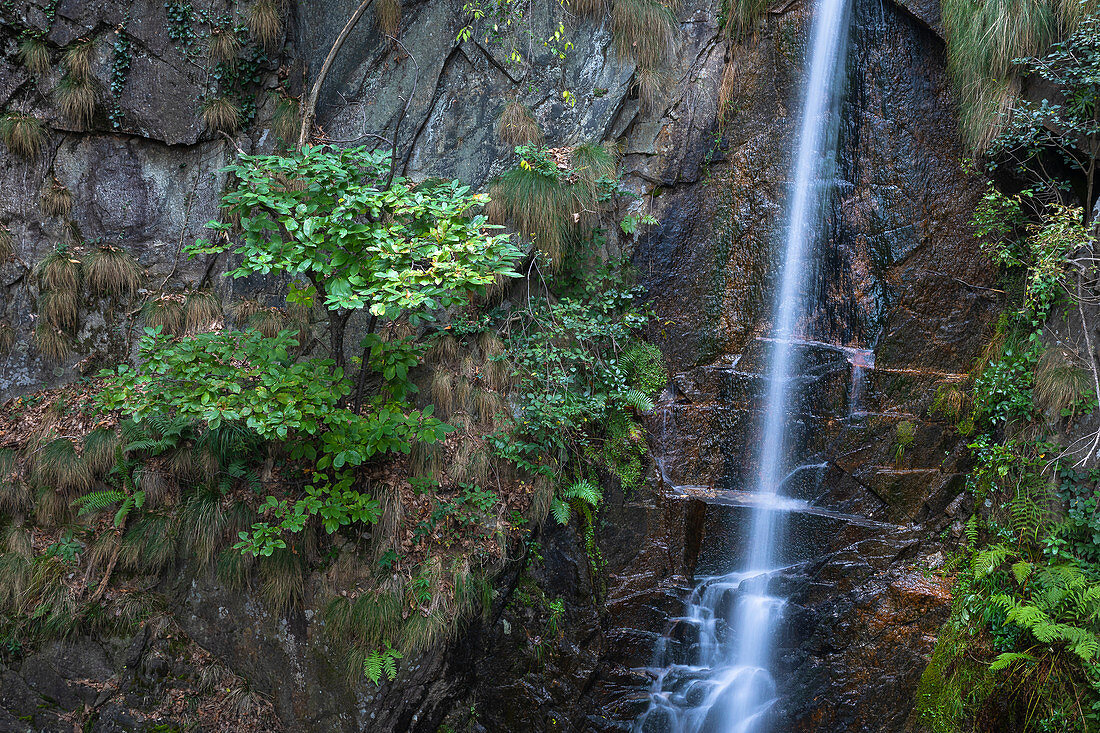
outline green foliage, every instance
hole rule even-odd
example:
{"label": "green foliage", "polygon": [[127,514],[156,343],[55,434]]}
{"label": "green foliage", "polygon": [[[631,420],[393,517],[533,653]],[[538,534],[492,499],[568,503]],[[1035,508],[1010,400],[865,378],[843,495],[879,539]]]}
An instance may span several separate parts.
{"label": "green foliage", "polygon": [[387,642],[383,648],[371,651],[366,657],[363,664],[363,674],[374,684],[380,684],[383,675],[392,681],[396,678],[397,672],[396,662],[404,656]]}
{"label": "green foliage", "polygon": [[[237,278],[274,272],[307,276],[314,288],[295,292],[294,301],[308,306],[316,293],[329,310],[368,308],[372,315],[392,320],[405,313],[414,325],[433,311],[466,302],[469,294],[486,288],[498,275],[513,276],[512,265],[519,255],[507,236],[489,234],[485,216],[470,213],[487,199],[452,181],[425,191],[412,188],[403,178],[395,177],[390,188],[384,186],[390,160],[384,151],[372,153],[363,148],[340,150],[308,146],[300,152],[282,156],[243,156],[238,164],[228,167],[240,184],[224,196],[224,207],[241,216],[242,242],[232,250],[244,260],[230,275]],[[220,237],[217,243],[202,243],[188,250],[193,254],[221,252],[233,247]],[[208,227],[228,233],[231,226],[211,221]]]}
{"label": "green foliage", "polygon": [[948,40],[949,67],[960,93],[960,111],[964,132],[975,147],[983,148],[996,135],[1014,100],[1016,84],[1016,59],[1039,56],[1052,43],[1072,30],[1082,15],[1082,9],[1092,7],[1094,3],[1062,2],[1058,0],[948,0],[943,3],[942,17]]}

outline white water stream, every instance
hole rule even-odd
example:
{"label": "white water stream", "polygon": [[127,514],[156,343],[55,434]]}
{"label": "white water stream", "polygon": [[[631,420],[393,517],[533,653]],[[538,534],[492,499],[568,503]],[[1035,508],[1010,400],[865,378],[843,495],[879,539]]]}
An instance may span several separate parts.
{"label": "white water stream", "polygon": [[[777,548],[783,516],[796,509],[776,495],[790,464],[787,425],[794,370],[795,327],[805,308],[802,295],[807,265],[806,256],[813,244],[834,170],[839,100],[842,92],[849,21],[849,0],[817,0],[807,60],[809,66],[800,126],[792,169],[788,218],[784,234],[783,260],[775,298],[773,330],[770,341],[767,388],[757,450],[756,501],[749,502],[750,519],[744,570],[701,580],[688,601],[685,617],[676,620],[682,640],[665,639],[656,651],[659,666],[650,695],[650,706],[634,727],[640,733],[762,733],[767,727],[767,713],[776,700],[776,684],[771,672],[774,633],[785,601],[768,593],[768,580],[779,569]],[[686,646],[692,661],[678,663],[669,658],[669,646]]]}

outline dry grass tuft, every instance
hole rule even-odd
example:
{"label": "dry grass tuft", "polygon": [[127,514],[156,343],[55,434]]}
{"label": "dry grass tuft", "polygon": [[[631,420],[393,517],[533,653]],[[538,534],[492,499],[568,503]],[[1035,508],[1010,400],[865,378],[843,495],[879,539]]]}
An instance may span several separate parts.
{"label": "dry grass tuft", "polygon": [[600,17],[605,14],[607,5],[606,0],[568,0],[569,9],[574,13],[581,16],[592,17]]}
{"label": "dry grass tuft", "polygon": [[241,48],[241,44],[232,28],[226,27],[218,27],[213,30],[210,37],[208,49],[208,56],[213,62],[230,64],[235,61]]}
{"label": "dry grass tuft", "polygon": [[36,158],[45,142],[45,128],[40,120],[32,116],[15,112],[9,112],[0,119],[0,137],[8,148],[15,154],[27,158]]}
{"label": "dry grass tuft", "polygon": [[18,53],[20,61],[31,75],[40,76],[50,71],[50,54],[45,40],[37,36],[28,36],[19,43]]}
{"label": "dry grass tuft", "polygon": [[79,78],[69,75],[62,78],[54,92],[55,100],[63,116],[76,125],[85,126],[92,118],[94,114],[96,97],[94,83],[90,78]]}
{"label": "dry grass tuft", "polygon": [[43,189],[40,198],[40,205],[44,214],[49,217],[68,217],[71,212],[73,200],[70,190],[55,177],[52,183]]}
{"label": "dry grass tuft", "polygon": [[498,120],[498,133],[502,141],[508,145],[515,146],[541,144],[544,138],[542,130],[531,110],[517,99],[513,99],[506,104]]}
{"label": "dry grass tuft", "polygon": [[301,113],[299,99],[280,93],[272,119],[272,130],[276,136],[288,144],[295,142],[301,123]]}
{"label": "dry grass tuft", "polygon": [[142,309],[142,316],[147,327],[155,328],[160,327],[165,334],[179,334],[183,326],[183,310],[184,296],[177,294],[160,294],[147,302]]}
{"label": "dry grass tuft", "polygon": [[33,273],[40,289],[44,291],[68,291],[76,293],[81,279],[81,262],[73,256],[65,246],[60,246],[38,263],[35,267]]}
{"label": "dry grass tuft", "polygon": [[0,321],[0,356],[10,352],[15,342],[15,329],[6,321]]}
{"label": "dry grass tuft", "polygon": [[93,40],[83,40],[72,44],[64,49],[62,59],[67,71],[67,76],[75,81],[88,82],[91,78],[91,66],[95,49]]}
{"label": "dry grass tuft", "polygon": [[220,299],[215,293],[208,291],[195,291],[187,294],[182,313],[182,323],[185,333],[192,334],[213,330],[220,327],[224,320],[222,304]]}
{"label": "dry grass tuft", "polygon": [[72,347],[66,335],[48,323],[39,323],[35,330],[35,342],[41,354],[48,360],[59,363],[72,353]]}
{"label": "dry grass tuft", "polygon": [[1,264],[13,258],[15,253],[13,237],[10,230],[0,222],[0,264]]}
{"label": "dry grass tuft", "polygon": [[276,0],[255,0],[249,8],[247,22],[249,29],[253,36],[265,46],[273,45],[278,38],[282,30],[281,3]]}
{"label": "dry grass tuft", "polygon": [[455,402],[454,385],[455,375],[447,369],[436,369],[433,375],[430,389],[432,402],[435,406],[435,413],[440,419],[447,420],[454,410]]}
{"label": "dry grass tuft", "polygon": [[204,102],[201,113],[204,123],[213,131],[224,132],[228,134],[234,134],[239,128],[242,122],[242,114],[240,108],[235,101],[227,97],[213,97]]}
{"label": "dry grass tuft", "polygon": [[29,457],[33,467],[31,477],[36,486],[56,489],[68,495],[86,491],[92,487],[94,479],[91,469],[79,454],[74,443],[67,438],[58,438],[45,444]]}
{"label": "dry grass tuft", "polygon": [[658,103],[663,97],[663,92],[668,81],[668,75],[659,68],[639,67],[635,72],[633,80],[633,86],[637,94],[642,109],[648,111],[656,110]]}
{"label": "dry grass tuft", "polygon": [[615,49],[619,56],[633,58],[639,69],[655,70],[663,65],[671,53],[679,26],[677,19],[670,9],[657,0],[614,0],[612,11],[612,32]]}
{"label": "dry grass tuft", "polygon": [[726,0],[728,13],[724,29],[726,33],[738,38],[744,38],[754,31],[759,21],[764,15],[769,4],[768,0]]}
{"label": "dry grass tuft", "polygon": [[402,8],[400,0],[375,0],[374,6],[375,18],[380,30],[387,36],[396,37],[398,32],[402,15]]}
{"label": "dry grass tuft", "polygon": [[262,579],[261,594],[267,604],[280,613],[301,606],[304,596],[304,578],[306,571],[301,555],[288,548],[276,551],[268,557],[261,559],[259,566],[260,574]]}
{"label": "dry grass tuft", "polygon": [[133,297],[142,286],[144,278],[144,271],[138,262],[127,252],[122,249],[108,245],[97,248],[85,260],[84,271],[89,287],[95,295],[106,297]]}
{"label": "dry grass tuft", "polygon": [[1079,399],[1091,389],[1088,373],[1069,355],[1059,348],[1048,348],[1044,352],[1035,369],[1034,382],[1034,398],[1037,405],[1043,410],[1057,415],[1064,411],[1072,411]]}
{"label": "dry grass tuft", "polygon": [[37,308],[39,316],[50,326],[63,332],[70,334],[74,333],[78,324],[79,312],[79,305],[76,290],[49,290],[41,293],[38,299]]}

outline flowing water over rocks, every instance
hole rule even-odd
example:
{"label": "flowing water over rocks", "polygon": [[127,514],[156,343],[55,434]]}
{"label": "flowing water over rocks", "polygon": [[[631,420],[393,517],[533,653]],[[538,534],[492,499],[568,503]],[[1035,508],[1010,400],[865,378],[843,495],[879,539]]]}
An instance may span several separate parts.
{"label": "flowing water over rocks", "polygon": [[755,501],[748,503],[751,516],[747,538],[749,552],[741,561],[745,570],[702,580],[689,601],[687,617],[676,621],[692,627],[697,638],[686,646],[693,663],[678,663],[663,643],[658,657],[669,665],[659,673],[652,694],[652,705],[639,722],[637,731],[744,733],[767,730],[766,717],[776,698],[776,683],[771,674],[771,650],[784,599],[769,593],[769,580],[775,568],[787,513],[798,508],[780,499],[784,468],[789,460],[788,411],[796,368],[794,339],[798,320],[804,315],[804,287],[807,258],[815,242],[824,205],[834,184],[838,105],[842,91],[850,14],[848,0],[820,0],[817,4],[808,54],[809,66],[792,170],[789,209],[769,352],[762,429],[759,434]]}

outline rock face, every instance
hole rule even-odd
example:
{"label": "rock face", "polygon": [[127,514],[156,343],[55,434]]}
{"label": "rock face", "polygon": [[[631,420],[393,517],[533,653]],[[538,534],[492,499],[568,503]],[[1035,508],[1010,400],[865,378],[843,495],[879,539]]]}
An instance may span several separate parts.
{"label": "rock face", "polygon": [[[621,142],[626,183],[661,222],[628,246],[655,312],[651,336],[664,349],[674,378],[649,426],[655,478],[640,495],[624,496],[612,483],[597,535],[601,557],[588,557],[572,530],[547,527],[540,539],[544,560],[531,577],[511,567],[502,574],[492,614],[434,653],[406,663],[394,684],[346,688],[336,675],[314,608],[294,619],[270,613],[247,591],[231,591],[183,569],[162,583],[182,632],[269,696],[288,731],[435,731],[444,720],[476,730],[627,730],[646,706],[654,644],[670,631],[696,575],[717,572],[736,560],[740,509],[714,497],[741,486],[750,464],[771,288],[811,6],[800,0],[775,4],[753,33],[737,40],[719,28],[719,0],[684,0],[678,13],[682,30],[659,105],[644,110],[632,88],[633,63],[616,55],[606,23],[568,16],[558,3],[533,3],[530,15],[500,41],[456,40],[465,21],[461,0],[404,2],[399,46],[381,36],[368,17],[351,36],[325,84],[317,119],[330,140],[373,143],[396,134],[400,172],[415,179],[447,175],[479,187],[514,161],[493,130],[503,102],[516,97],[534,110],[551,146],[610,140]],[[946,592],[918,569],[959,507],[963,447],[927,416],[934,390],[966,373],[997,301],[967,224],[980,188],[962,169],[935,2],[855,1],[836,191],[808,295],[813,312],[802,325],[802,396],[796,416],[801,454],[815,468],[795,482],[803,497],[836,516],[799,518],[781,591],[790,599],[779,642],[782,730],[906,731],[912,693],[947,607]],[[172,37],[166,2],[60,2],[51,23],[44,0],[26,7],[0,3],[0,106],[37,115],[49,123],[45,150],[31,162],[0,149],[0,219],[13,233],[18,260],[0,264],[0,314],[20,335],[12,353],[0,357],[0,398],[78,376],[88,363],[47,363],[31,343],[35,295],[27,269],[66,236],[64,224],[39,212],[38,192],[55,177],[72,191],[79,237],[122,243],[149,271],[150,281],[178,289],[214,284],[225,262],[189,261],[178,253],[214,217],[233,145],[205,129],[197,112],[212,83],[188,47]],[[63,711],[104,703],[84,687],[114,684],[131,697],[93,730],[141,730],[157,718],[151,701],[185,657],[162,648],[163,674],[126,675],[151,653],[145,643],[81,640],[2,670],[0,730],[61,730]],[[116,100],[124,120],[117,130],[106,116],[109,94],[87,127],[64,122],[41,92],[58,79],[32,80],[16,60],[16,40],[26,28],[45,29],[56,48],[87,35],[96,38],[95,76],[108,86],[119,24],[133,40],[132,68]],[[256,123],[233,140],[244,151],[272,149],[270,90],[283,81],[295,94],[312,78],[356,1],[290,2],[286,47],[258,69]],[[79,339],[102,360],[125,352],[134,309],[87,301]],[[524,593],[528,583],[565,602],[560,634],[550,632]],[[548,42],[561,22],[574,46],[563,57]],[[212,17],[235,8],[205,0],[193,4]],[[898,454],[900,423],[909,423],[916,437]]]}

